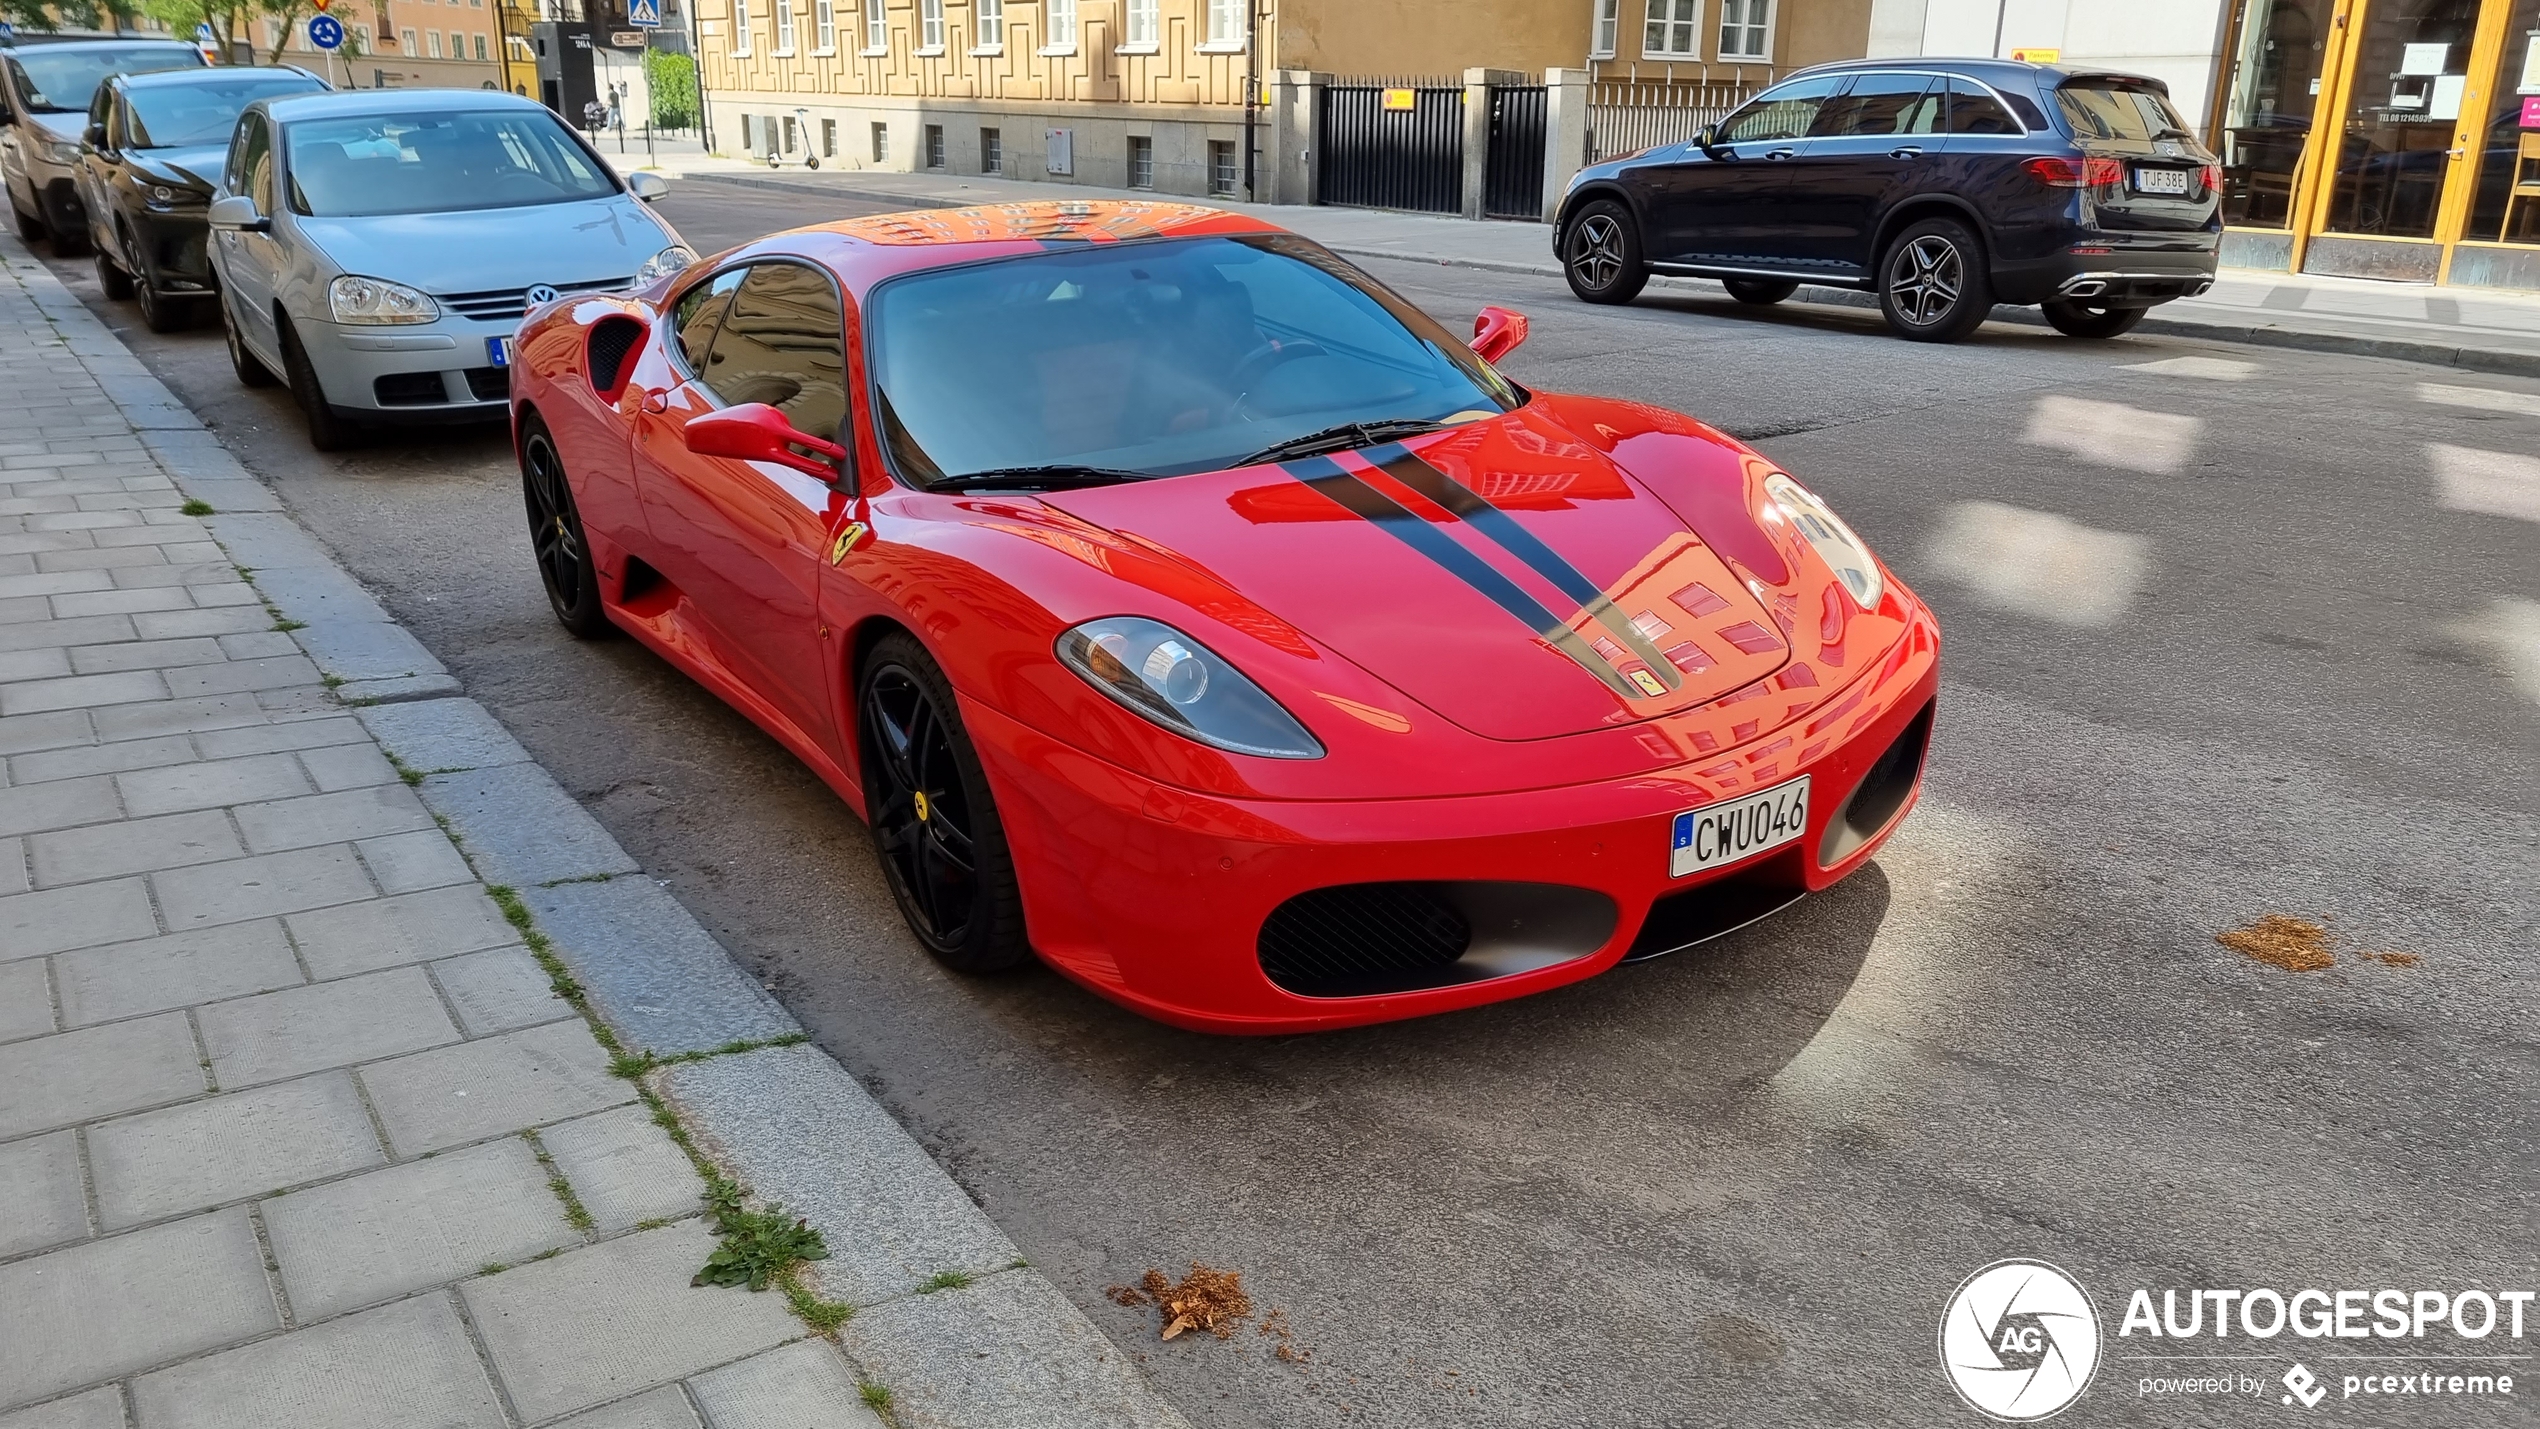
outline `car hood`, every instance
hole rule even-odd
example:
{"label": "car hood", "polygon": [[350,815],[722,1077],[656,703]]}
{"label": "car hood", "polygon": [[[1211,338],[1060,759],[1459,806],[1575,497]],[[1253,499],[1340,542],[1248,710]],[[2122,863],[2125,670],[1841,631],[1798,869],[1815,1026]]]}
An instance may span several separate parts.
{"label": "car hood", "polygon": [[228,150],[224,144],[132,151],[126,156],[136,170],[173,184],[181,184],[209,191],[217,188]]}
{"label": "car hood", "polygon": [[576,285],[633,277],[639,266],[672,240],[639,202],[622,196],[607,199],[465,212],[346,218],[297,218],[297,229],[346,272],[387,279],[438,294],[491,291],[539,284]]}
{"label": "car hood", "polygon": [[85,130],[86,117],[84,112],[49,113],[35,113],[31,117],[49,138],[78,142]]}
{"label": "car hood", "polygon": [[1758,537],[1742,506],[1696,518],[1745,528],[1705,534],[1538,401],[1507,415],[1402,444],[1202,477],[1049,494],[1046,504],[1196,565],[1443,717],[1486,739],[1538,740],[1643,720],[1705,703],[1771,675],[1791,658],[1788,644],[1733,553],[1753,550]]}

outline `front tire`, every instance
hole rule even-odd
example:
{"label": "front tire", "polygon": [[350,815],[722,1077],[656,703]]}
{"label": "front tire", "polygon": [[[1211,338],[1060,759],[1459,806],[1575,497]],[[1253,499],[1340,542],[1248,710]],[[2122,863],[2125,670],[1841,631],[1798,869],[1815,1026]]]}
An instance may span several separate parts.
{"label": "front tire", "polygon": [[33,215],[17,206],[13,192],[10,203],[17,235],[24,242],[31,245],[46,238],[49,232],[46,222],[38,215]]}
{"label": "front tire", "polygon": [[1974,233],[1955,219],[1935,218],[1915,223],[1894,238],[1880,264],[1879,297],[1883,313],[1892,330],[1910,340],[1942,343],[1959,341],[1973,332],[1989,315],[1992,299],[1984,252]]}
{"label": "front tire", "polygon": [[189,329],[193,324],[194,312],[192,299],[167,298],[155,292],[145,274],[128,279],[145,325],[152,333],[171,333]]}
{"label": "front tire", "polygon": [[954,692],[940,669],[913,636],[898,631],[879,640],[867,658],[858,682],[860,749],[868,823],[894,896],[913,933],[937,960],[957,972],[980,974],[1009,970],[1030,958],[1014,865],[982,766],[961,722]]}
{"label": "front tire", "polygon": [[1574,295],[1586,302],[1598,304],[1627,304],[1643,290],[1648,278],[1636,221],[1623,204],[1607,198],[1590,203],[1572,220],[1562,247],[1564,274]]}
{"label": "front tire", "polygon": [[575,638],[587,640],[603,637],[614,630],[602,607],[595,565],[561,457],[543,423],[532,418],[526,423],[520,456],[525,506],[533,554],[556,620]]}
{"label": "front tire", "polygon": [[315,450],[330,453],[348,449],[357,443],[361,431],[356,424],[335,414],[292,325],[286,319],[278,326],[287,383],[306,420],[310,443]]}
{"label": "front tire", "polygon": [[236,376],[243,387],[262,389],[275,385],[275,374],[245,346],[238,321],[224,296],[218,300],[227,350]]}
{"label": "front tire", "polygon": [[2139,325],[2149,308],[2094,306],[2071,300],[2056,299],[2044,302],[2040,308],[2049,324],[2066,335],[2086,339],[2106,339],[2124,334]]}
{"label": "front tire", "polygon": [[1731,297],[1743,304],[1763,306],[1777,304],[1791,297],[1798,290],[1797,282],[1753,279],[1722,279],[1723,286]]}
{"label": "front tire", "polygon": [[89,255],[94,250],[83,227],[67,228],[51,228],[48,219],[47,226],[50,231],[50,243],[55,256],[66,259]]}
{"label": "front tire", "polygon": [[104,296],[111,300],[129,300],[135,295],[134,279],[101,250],[96,256],[94,264],[97,278]]}

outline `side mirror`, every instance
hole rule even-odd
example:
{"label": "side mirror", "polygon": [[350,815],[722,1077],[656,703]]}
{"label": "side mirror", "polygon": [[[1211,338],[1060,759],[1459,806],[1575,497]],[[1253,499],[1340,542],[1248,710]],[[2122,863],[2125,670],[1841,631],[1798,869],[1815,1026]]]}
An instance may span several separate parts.
{"label": "side mirror", "polygon": [[206,211],[206,223],[213,230],[262,233],[271,231],[271,221],[260,213],[252,199],[243,195],[228,195],[214,199]]}
{"label": "side mirror", "polygon": [[666,196],[670,191],[670,183],[660,175],[648,172],[639,171],[629,175],[626,180],[628,191],[639,200],[649,203]]}
{"label": "side mirror", "polygon": [[745,403],[713,412],[688,422],[684,434],[686,448],[695,454],[774,463],[829,481],[837,480],[846,452],[840,445],[805,433],[792,426],[775,407],[762,403]]}
{"label": "side mirror", "polygon": [[1523,315],[1494,305],[1485,307],[1476,318],[1471,346],[1473,351],[1487,361],[1495,364],[1525,341],[1529,333],[1529,320]]}
{"label": "side mirror", "polygon": [[92,148],[103,150],[106,144],[106,131],[103,123],[90,123],[83,132],[83,143]]}
{"label": "side mirror", "polygon": [[1720,131],[1718,124],[1707,124],[1698,131],[1693,140],[1694,144],[1708,156],[1718,157],[1721,152],[1719,143]]}

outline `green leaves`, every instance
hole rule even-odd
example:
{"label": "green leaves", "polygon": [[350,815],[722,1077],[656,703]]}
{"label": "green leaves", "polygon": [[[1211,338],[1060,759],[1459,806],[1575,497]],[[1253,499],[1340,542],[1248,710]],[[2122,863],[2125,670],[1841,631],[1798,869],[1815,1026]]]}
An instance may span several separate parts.
{"label": "green leaves", "polygon": [[780,1205],[763,1212],[717,1213],[718,1229],[725,1239],[694,1278],[692,1285],[746,1285],[751,1291],[763,1291],[798,1262],[825,1259],[829,1256],[820,1232],[803,1220],[786,1218]]}

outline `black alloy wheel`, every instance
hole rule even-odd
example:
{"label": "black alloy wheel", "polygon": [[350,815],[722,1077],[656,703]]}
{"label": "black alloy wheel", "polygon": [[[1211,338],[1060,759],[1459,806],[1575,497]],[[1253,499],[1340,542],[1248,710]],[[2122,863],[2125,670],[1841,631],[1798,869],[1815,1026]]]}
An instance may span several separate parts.
{"label": "black alloy wheel", "polygon": [[360,427],[335,413],[292,325],[285,319],[278,327],[285,368],[284,376],[305,418],[311,447],[321,452],[340,452],[358,443]]}
{"label": "black alloy wheel", "polygon": [[97,278],[104,296],[111,300],[130,300],[134,295],[134,283],[132,277],[102,250],[96,256],[94,263]]}
{"label": "black alloy wheel", "polygon": [[1899,335],[1919,342],[1955,342],[1971,334],[1988,316],[1993,302],[1983,252],[1974,234],[1955,219],[1935,218],[1913,224],[1894,238],[1880,267],[1879,297],[1886,321]]}
{"label": "black alloy wheel", "polygon": [[2044,302],[2040,308],[2049,324],[2068,336],[2087,339],[2102,339],[2114,337],[2130,331],[2142,321],[2149,309],[2141,306],[2117,307],[2090,304],[2072,300],[2057,299]]}
{"label": "black alloy wheel", "polygon": [[151,284],[146,271],[138,271],[129,280],[144,324],[152,333],[170,333],[190,329],[195,316],[193,299],[173,298],[158,293]]}
{"label": "black alloy wheel", "polygon": [[1731,278],[1722,280],[1724,287],[1730,296],[1741,303],[1760,306],[1777,304],[1791,297],[1799,286],[1794,281]]}
{"label": "black alloy wheel", "polygon": [[596,639],[614,631],[602,607],[595,566],[561,458],[545,426],[532,417],[526,424],[520,456],[525,508],[533,553],[554,614],[565,630],[580,639]]}
{"label": "black alloy wheel", "polygon": [[17,235],[24,242],[30,245],[44,239],[49,231],[46,222],[39,215],[32,215],[18,206],[12,193],[10,205]]}
{"label": "black alloy wheel", "polygon": [[868,821],[895,899],[914,934],[937,960],[959,973],[982,974],[1009,970],[1030,958],[1014,867],[983,769],[963,726],[949,681],[913,637],[898,631],[876,642],[858,684],[860,748]]}
{"label": "black alloy wheel", "polygon": [[245,346],[237,318],[225,296],[218,300],[227,350],[236,376],[242,386],[250,388],[268,388],[276,384],[275,374]]}
{"label": "black alloy wheel", "polygon": [[1583,301],[1600,304],[1626,304],[1641,292],[1648,279],[1636,223],[1629,211],[1617,201],[1606,199],[1591,202],[1572,221],[1562,244],[1564,274],[1574,294]]}

